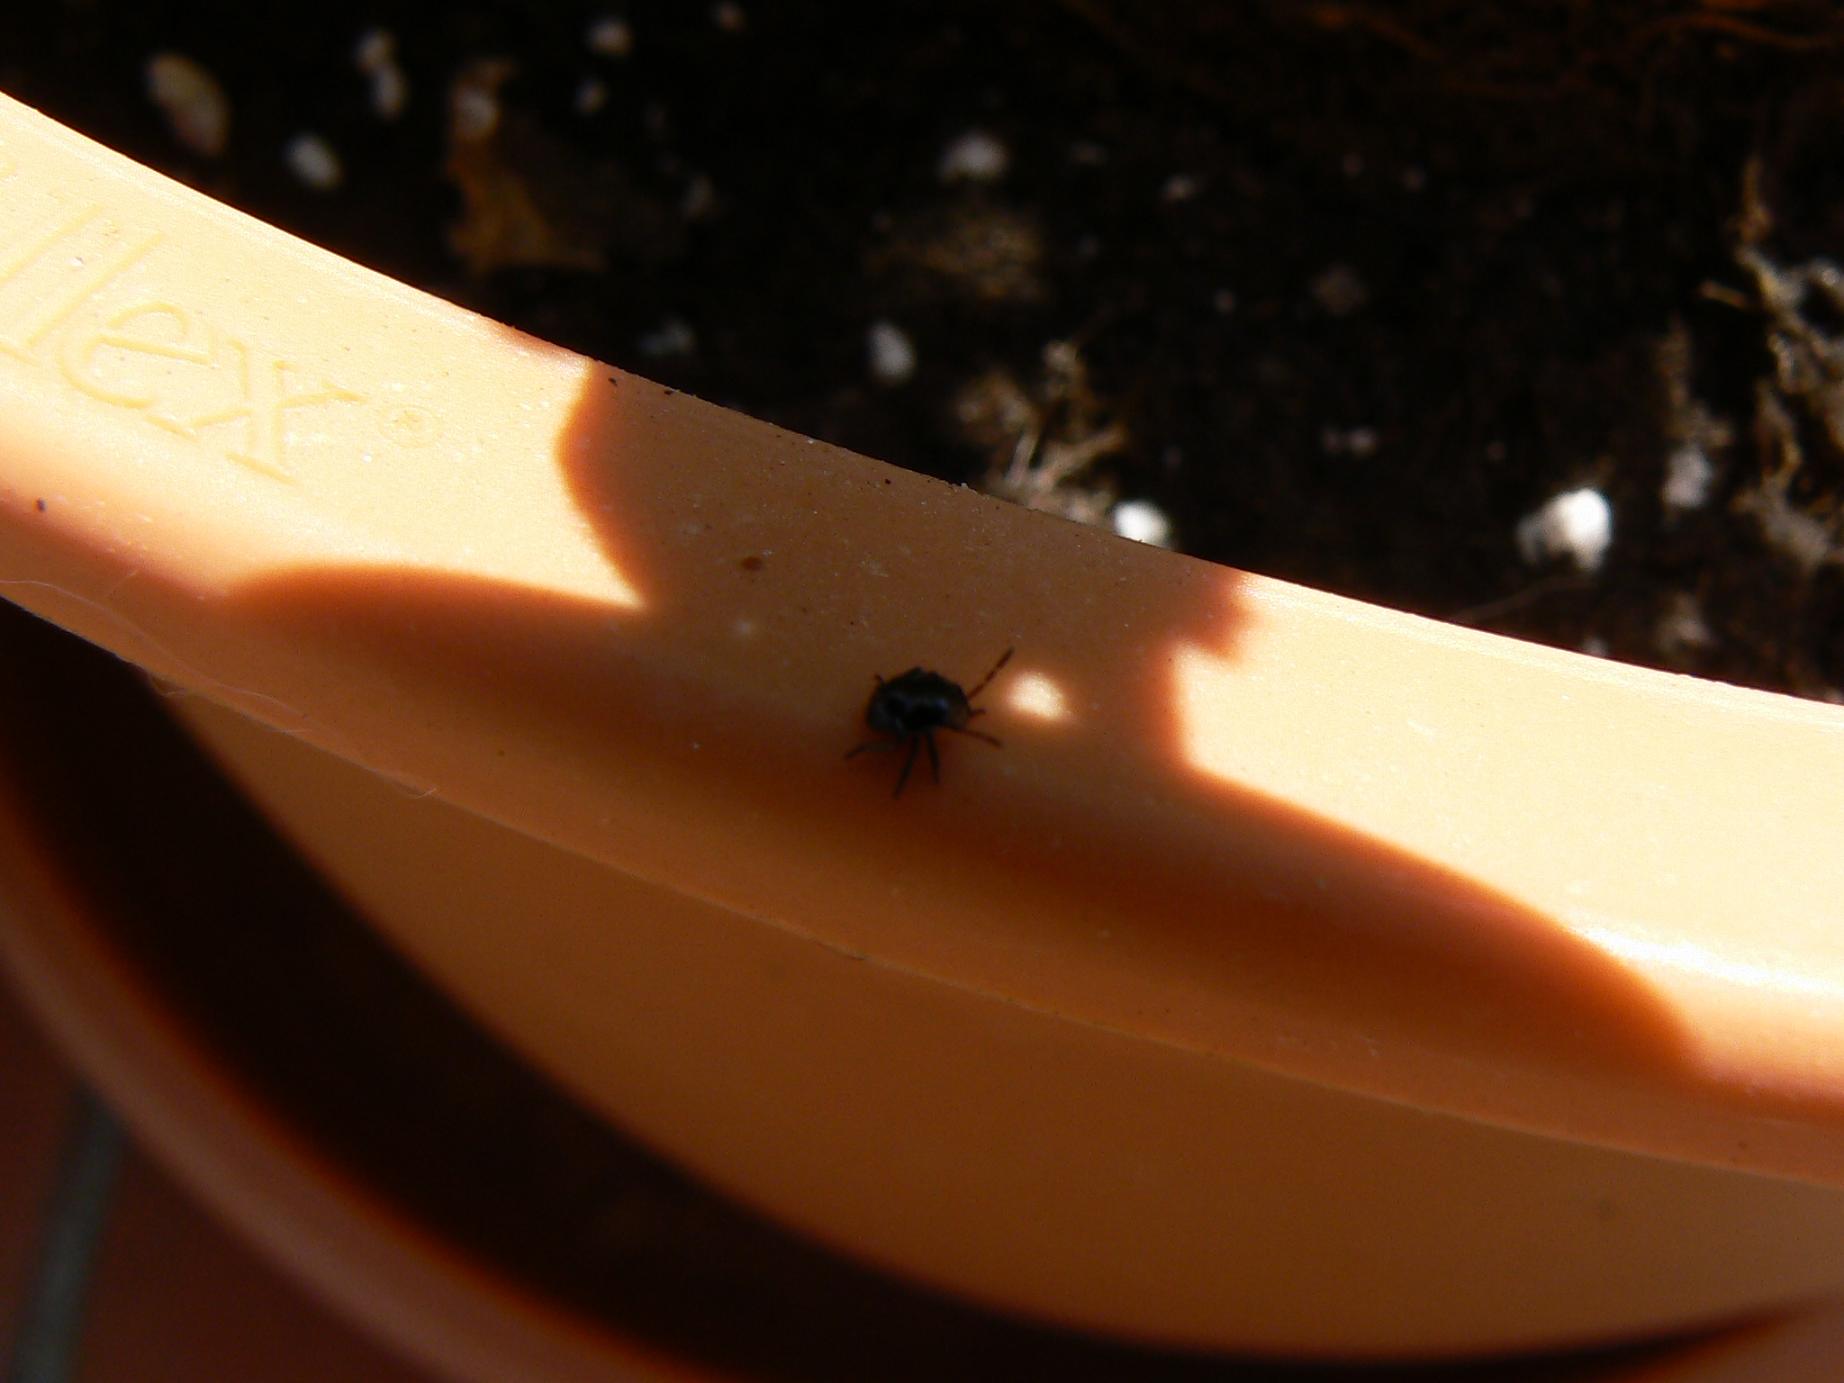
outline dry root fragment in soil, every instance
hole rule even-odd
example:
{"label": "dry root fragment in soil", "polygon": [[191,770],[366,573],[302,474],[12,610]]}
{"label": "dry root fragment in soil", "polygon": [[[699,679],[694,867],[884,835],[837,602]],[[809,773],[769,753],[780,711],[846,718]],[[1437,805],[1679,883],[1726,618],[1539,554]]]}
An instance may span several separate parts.
{"label": "dry root fragment in soil", "polygon": [[1773,227],[1773,217],[1760,197],[1760,167],[1752,163],[1745,172],[1735,260],[1747,278],[1749,291],[1737,294],[1716,290],[1713,295],[1756,313],[1763,319],[1764,344],[1772,363],[1771,375],[1757,381],[1754,432],[1761,477],[1737,496],[1735,509],[1752,517],[1763,540],[1808,579],[1823,565],[1844,562],[1839,542],[1841,495],[1844,490],[1844,338],[1827,333],[1822,321],[1844,319],[1844,270],[1824,257],[1786,266],[1774,260],[1762,246]]}
{"label": "dry root fragment in soil", "polygon": [[963,435],[992,459],[979,488],[1025,506],[1093,525],[1104,524],[1117,497],[1111,484],[1088,474],[1097,461],[1126,450],[1130,433],[1123,422],[1108,417],[1104,404],[1092,391],[1078,345],[1058,340],[1044,347],[1042,373],[1035,389],[1027,393],[1007,370],[994,369],[969,382],[955,399],[955,414]]}

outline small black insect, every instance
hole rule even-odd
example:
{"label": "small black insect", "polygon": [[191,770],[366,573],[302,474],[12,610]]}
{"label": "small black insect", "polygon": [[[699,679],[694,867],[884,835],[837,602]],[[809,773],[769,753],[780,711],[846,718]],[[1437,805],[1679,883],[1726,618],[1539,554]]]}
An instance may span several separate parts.
{"label": "small black insect", "polygon": [[907,752],[893,792],[898,797],[903,790],[920,749],[926,747],[934,781],[939,782],[939,757],[934,735],[938,729],[963,734],[999,748],[1001,742],[994,736],[969,728],[968,722],[985,711],[970,704],[1008,662],[1014,650],[1008,648],[985,676],[969,691],[938,673],[915,667],[887,681],[880,674],[865,711],[865,724],[877,737],[848,750],[847,759],[865,751],[906,748]]}

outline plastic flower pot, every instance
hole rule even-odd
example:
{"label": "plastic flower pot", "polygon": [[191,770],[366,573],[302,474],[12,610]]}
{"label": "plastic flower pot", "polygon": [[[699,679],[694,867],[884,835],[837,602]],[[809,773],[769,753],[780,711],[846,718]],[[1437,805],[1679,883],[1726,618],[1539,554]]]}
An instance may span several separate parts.
{"label": "plastic flower pot", "polygon": [[[810,1249],[676,1178],[563,1101],[416,979],[241,806],[128,674],[49,628],[9,611],[0,622],[0,965],[66,1052],[128,1118],[139,1138],[211,1207],[333,1306],[442,1377],[485,1382],[796,1377],[811,1380],[1055,1377],[1132,1383],[1297,1377],[1256,1363],[1157,1354],[970,1311]],[[1844,1342],[1844,1311],[1833,1305],[1678,1343],[1516,1362],[1515,1375],[1532,1383],[1830,1383]],[[1504,1378],[1504,1360],[1430,1372],[1446,1383]],[[1321,1379],[1378,1380],[1375,1369],[1314,1370]],[[1422,1371],[1390,1368],[1380,1376],[1402,1383]],[[172,809],[147,811],[150,794]]]}
{"label": "plastic flower pot", "polygon": [[[6,104],[0,128],[0,575],[9,598],[144,667],[176,694],[167,704],[329,882],[476,1019],[598,1112],[741,1201],[872,1264],[1009,1311],[1139,1340],[1295,1357],[1432,1357],[1621,1340],[1783,1307],[1844,1289],[1844,862],[1844,712],[1470,633],[1130,544],[793,436],[520,336],[289,239]],[[943,732],[939,784],[922,768],[893,796],[900,753],[849,757],[874,680],[920,664],[969,685],[1008,647],[1016,656],[979,700],[999,748]]]}

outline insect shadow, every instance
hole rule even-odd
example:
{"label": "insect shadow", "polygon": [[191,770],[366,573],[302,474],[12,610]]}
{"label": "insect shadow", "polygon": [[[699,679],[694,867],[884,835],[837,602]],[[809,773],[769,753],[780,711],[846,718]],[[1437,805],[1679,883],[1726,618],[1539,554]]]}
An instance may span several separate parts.
{"label": "insect shadow", "polygon": [[934,736],[938,729],[966,735],[1000,748],[1000,739],[969,727],[970,720],[986,712],[972,703],[1011,659],[1014,649],[1008,648],[983,678],[969,691],[939,673],[916,666],[889,680],[877,674],[877,684],[867,704],[864,721],[876,737],[859,744],[846,753],[847,760],[864,751],[907,750],[892,795],[901,796],[920,750],[926,748],[934,782],[940,782],[939,754]]}

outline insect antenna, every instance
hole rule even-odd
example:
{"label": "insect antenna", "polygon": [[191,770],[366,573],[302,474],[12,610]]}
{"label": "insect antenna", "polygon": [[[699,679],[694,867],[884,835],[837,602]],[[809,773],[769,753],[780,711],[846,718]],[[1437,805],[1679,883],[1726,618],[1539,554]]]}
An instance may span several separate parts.
{"label": "insect antenna", "polygon": [[988,672],[971,690],[966,693],[966,700],[970,702],[981,692],[1006,665],[1011,658],[1015,649],[1008,648]]}

